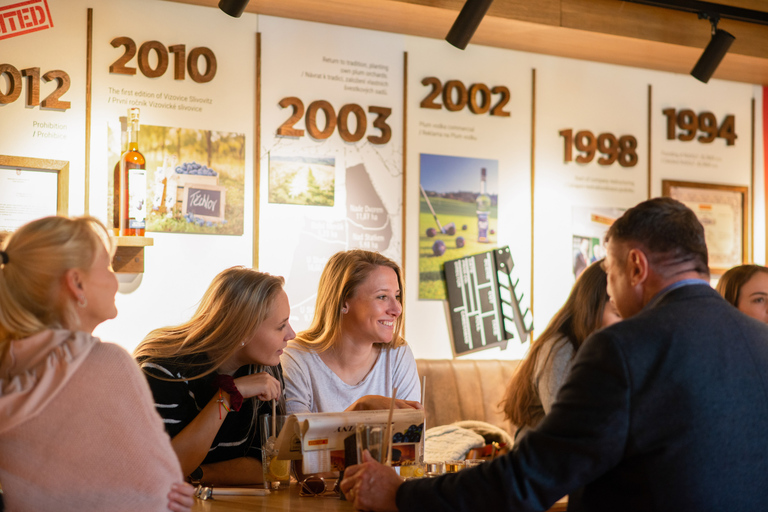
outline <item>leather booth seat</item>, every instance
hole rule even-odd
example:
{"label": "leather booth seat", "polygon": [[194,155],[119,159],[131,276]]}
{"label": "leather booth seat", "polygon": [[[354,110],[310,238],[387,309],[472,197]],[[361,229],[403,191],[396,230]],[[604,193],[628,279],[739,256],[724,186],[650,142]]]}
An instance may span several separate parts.
{"label": "leather booth seat", "polygon": [[513,436],[516,429],[510,422],[505,420],[499,406],[507,385],[519,361],[497,360],[438,360],[416,359],[419,377],[426,376],[426,386],[425,407],[427,428],[453,423],[457,421],[470,420],[483,421],[501,428]]}

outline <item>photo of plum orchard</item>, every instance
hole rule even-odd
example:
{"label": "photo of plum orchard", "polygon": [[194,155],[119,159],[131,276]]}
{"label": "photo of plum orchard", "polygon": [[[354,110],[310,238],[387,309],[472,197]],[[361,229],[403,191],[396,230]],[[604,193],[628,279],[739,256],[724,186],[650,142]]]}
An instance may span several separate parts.
{"label": "photo of plum orchard", "polygon": [[290,204],[318,206],[333,206],[335,189],[335,158],[331,157],[327,158],[309,157],[292,155],[284,156],[270,154],[269,163],[269,184],[268,199],[269,203]]}
{"label": "photo of plum orchard", "polygon": [[[139,151],[145,156],[147,176],[147,231],[159,232],[243,235],[245,158],[245,134],[147,125],[141,124],[138,143]],[[112,169],[125,149],[123,142],[125,138],[120,123],[108,123],[108,169]],[[111,172],[108,186],[112,191],[113,181]]]}
{"label": "photo of plum orchard", "polygon": [[497,212],[498,202],[498,161],[485,159],[426,154],[420,154],[419,270],[420,274],[419,289],[419,299],[447,300],[444,276],[444,262],[487,251],[496,247]]}

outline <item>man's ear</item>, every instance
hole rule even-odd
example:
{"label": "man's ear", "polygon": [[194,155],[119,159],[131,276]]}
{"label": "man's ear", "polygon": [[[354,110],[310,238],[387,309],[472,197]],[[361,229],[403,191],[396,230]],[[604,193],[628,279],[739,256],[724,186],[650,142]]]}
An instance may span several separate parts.
{"label": "man's ear", "polygon": [[628,266],[628,274],[630,277],[631,286],[635,286],[644,282],[645,282],[649,274],[649,262],[647,257],[644,252],[637,248],[634,248],[629,251],[627,258]]}

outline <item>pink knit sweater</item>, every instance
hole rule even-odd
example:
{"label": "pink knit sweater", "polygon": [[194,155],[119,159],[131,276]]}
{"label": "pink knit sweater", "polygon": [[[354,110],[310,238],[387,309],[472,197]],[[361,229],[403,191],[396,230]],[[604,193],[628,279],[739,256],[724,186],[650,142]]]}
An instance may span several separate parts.
{"label": "pink knit sweater", "polygon": [[167,511],[167,496],[173,483],[183,481],[179,463],[157,413],[146,381],[130,355],[118,346],[101,342],[87,333],[60,330],[41,332],[27,339],[13,341],[0,363],[0,475],[7,512],[42,511]]}

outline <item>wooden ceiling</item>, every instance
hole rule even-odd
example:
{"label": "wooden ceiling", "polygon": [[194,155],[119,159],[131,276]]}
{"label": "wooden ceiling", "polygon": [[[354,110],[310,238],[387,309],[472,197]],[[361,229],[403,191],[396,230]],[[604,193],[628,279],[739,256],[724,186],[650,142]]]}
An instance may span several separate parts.
{"label": "wooden ceiling", "polygon": [[[693,67],[710,38],[710,24],[693,14],[617,0],[495,0],[470,43],[517,50],[687,74]],[[250,0],[247,12],[442,39],[447,33],[465,0]],[[722,19],[718,26],[734,35],[737,39],[713,76],[720,79],[757,84],[768,85],[768,26]],[[715,3],[768,12],[768,3],[764,0],[721,0]],[[217,8],[218,0],[171,0]]]}

